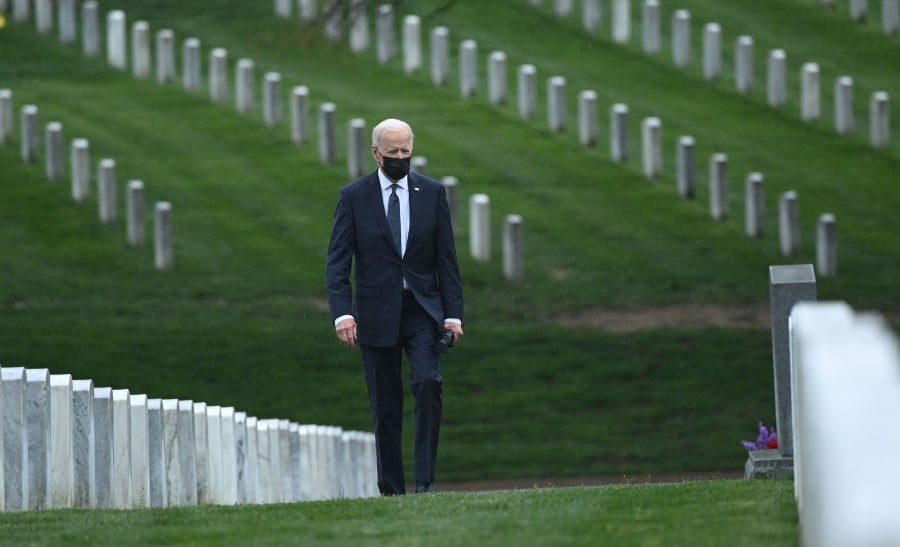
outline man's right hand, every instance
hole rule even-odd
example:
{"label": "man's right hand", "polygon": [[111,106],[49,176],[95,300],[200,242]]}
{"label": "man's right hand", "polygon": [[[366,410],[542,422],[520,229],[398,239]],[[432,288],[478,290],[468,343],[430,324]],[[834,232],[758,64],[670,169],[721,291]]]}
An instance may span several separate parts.
{"label": "man's right hand", "polygon": [[335,328],[337,337],[343,344],[349,348],[351,348],[355,346],[357,339],[357,329],[355,320],[352,318],[347,318],[337,324]]}

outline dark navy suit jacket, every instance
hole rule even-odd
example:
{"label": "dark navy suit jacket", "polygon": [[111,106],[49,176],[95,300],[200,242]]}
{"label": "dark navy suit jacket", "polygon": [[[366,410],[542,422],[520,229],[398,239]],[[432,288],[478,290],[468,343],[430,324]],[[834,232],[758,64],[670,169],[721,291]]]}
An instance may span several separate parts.
{"label": "dark navy suit jacket", "polygon": [[[409,204],[409,225],[406,252],[402,258],[392,241],[385,213],[378,173],[374,171],[342,188],[336,208],[326,267],[326,285],[332,320],[343,315],[353,315],[357,323],[358,344],[379,347],[393,347],[398,340],[403,299],[402,284],[404,279],[418,302],[440,326],[446,318],[463,318],[463,296],[448,203],[444,187],[435,180],[410,172],[408,176]],[[351,269],[354,275],[355,296],[352,291],[350,280]]]}

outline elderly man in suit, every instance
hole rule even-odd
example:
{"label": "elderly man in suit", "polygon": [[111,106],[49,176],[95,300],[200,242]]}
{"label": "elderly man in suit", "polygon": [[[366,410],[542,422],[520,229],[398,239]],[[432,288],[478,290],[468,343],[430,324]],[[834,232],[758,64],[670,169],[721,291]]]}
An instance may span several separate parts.
{"label": "elderly man in suit", "polygon": [[379,489],[383,495],[405,495],[405,485],[402,454],[402,412],[404,395],[401,370],[403,350],[410,364],[410,388],[415,401],[415,481],[417,493],[432,491],[442,411],[442,379],[436,341],[446,330],[451,332],[455,343],[462,339],[463,295],[446,193],[439,182],[409,171],[414,139],[411,127],[403,121],[387,118],[373,129],[371,150],[378,169],[340,189],[327,256],[326,282],[329,304],[338,339],[348,347],[360,346],[375,432]]}

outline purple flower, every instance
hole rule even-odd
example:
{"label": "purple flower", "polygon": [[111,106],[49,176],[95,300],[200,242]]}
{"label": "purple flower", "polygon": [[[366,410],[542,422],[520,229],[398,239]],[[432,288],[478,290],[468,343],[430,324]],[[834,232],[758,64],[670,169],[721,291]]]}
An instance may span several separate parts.
{"label": "purple flower", "polygon": [[742,440],[741,443],[748,451],[770,448],[777,448],[777,435],[773,427],[771,431],[766,427],[760,421],[758,425],[759,429],[757,441],[753,442]]}

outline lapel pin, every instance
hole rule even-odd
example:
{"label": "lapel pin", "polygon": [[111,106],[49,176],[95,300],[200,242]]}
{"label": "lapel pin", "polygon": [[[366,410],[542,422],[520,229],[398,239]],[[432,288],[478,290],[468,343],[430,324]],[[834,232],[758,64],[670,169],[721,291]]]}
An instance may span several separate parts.
{"label": "lapel pin", "polygon": [[416,191],[418,191],[421,189],[418,187],[414,187],[415,192]]}

